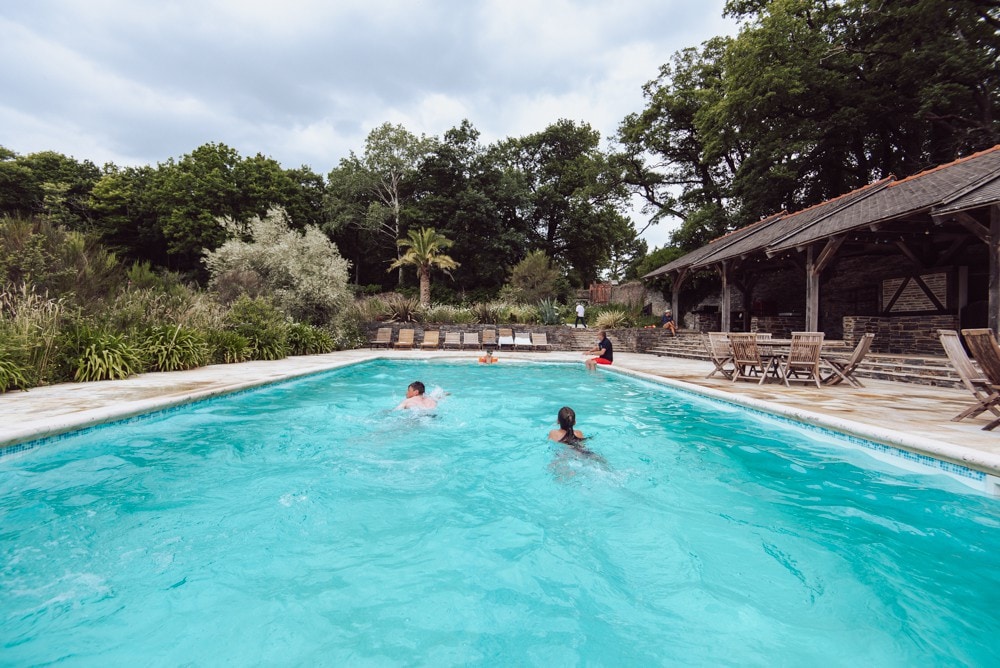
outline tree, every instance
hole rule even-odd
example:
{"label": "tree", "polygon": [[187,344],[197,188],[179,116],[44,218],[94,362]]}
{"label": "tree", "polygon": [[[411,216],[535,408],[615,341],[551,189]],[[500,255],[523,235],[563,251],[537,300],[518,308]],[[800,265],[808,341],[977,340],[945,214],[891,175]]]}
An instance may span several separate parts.
{"label": "tree", "polygon": [[539,133],[503,142],[495,149],[496,159],[505,162],[520,180],[525,193],[521,215],[531,227],[533,244],[559,263],[571,268],[571,280],[578,285],[585,285],[594,280],[610,261],[609,248],[632,228],[631,223],[623,214],[627,193],[613,162],[599,148],[600,134],[585,123],[578,125],[568,120],[561,120]]}
{"label": "tree", "polygon": [[494,160],[492,154],[478,143],[479,133],[467,120],[445,132],[442,139],[421,163],[414,182],[414,203],[411,209],[413,224],[434,227],[455,242],[448,253],[462,266],[454,272],[454,282],[464,292],[472,291],[491,296],[500,288],[498,277],[506,276],[510,270],[529,251],[531,230],[527,221],[518,215],[527,196],[520,180],[504,169],[504,165]]}
{"label": "tree", "polygon": [[902,0],[892,3],[869,0],[730,0],[726,12],[745,21],[737,38],[706,41],[701,50],[681,51],[646,88],[647,109],[626,119],[619,131],[627,177],[634,191],[643,195],[658,215],[685,219],[674,242],[698,246],[723,232],[782,210],[796,210],[832,198],[891,173],[900,178],[1000,142],[1000,69],[996,66],[1000,43],[1000,3],[986,0]]}
{"label": "tree", "polygon": [[[401,237],[404,227],[404,208],[410,197],[412,181],[421,161],[435,147],[436,139],[413,135],[402,126],[385,123],[371,131],[366,139],[365,152],[359,157],[352,152],[329,176],[328,180],[331,184],[331,195],[327,205],[331,215],[330,228],[334,231],[345,225],[361,226],[370,233],[395,242]],[[398,265],[400,271],[398,281],[402,282],[402,265]],[[401,257],[397,249],[396,260]]]}
{"label": "tree", "polygon": [[515,300],[522,303],[536,303],[541,300],[557,296],[561,291],[561,283],[565,283],[561,271],[553,265],[552,260],[541,250],[536,250],[531,252],[513,268],[508,286],[504,290]]}
{"label": "tree", "polygon": [[442,250],[450,247],[453,242],[438,233],[432,228],[421,228],[417,230],[409,230],[407,239],[401,239],[397,241],[399,248],[407,248],[406,252],[399,256],[389,267],[389,271],[404,266],[412,266],[416,268],[419,279],[421,305],[430,306],[430,273],[432,269],[441,269],[447,273],[451,270],[460,266],[450,256],[442,254]]}

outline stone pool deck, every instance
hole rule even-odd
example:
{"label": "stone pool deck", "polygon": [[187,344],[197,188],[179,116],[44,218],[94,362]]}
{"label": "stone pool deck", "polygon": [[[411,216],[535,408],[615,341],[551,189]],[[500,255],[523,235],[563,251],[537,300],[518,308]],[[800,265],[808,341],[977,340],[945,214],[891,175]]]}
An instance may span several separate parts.
{"label": "stone pool deck", "polygon": [[[972,404],[972,396],[961,390],[864,379],[865,389],[840,386],[820,388],[797,385],[789,388],[779,383],[732,383],[717,376],[706,380],[711,364],[704,361],[630,353],[617,353],[614,367],[636,375],[650,377],[698,392],[758,408],[987,473],[986,491],[1000,492],[1000,429],[989,433],[980,429],[989,421],[984,417],[951,423],[950,418]],[[22,442],[186,402],[379,357],[408,358],[475,359],[479,351],[403,351],[362,349],[274,361],[212,366],[182,372],[150,373],[119,381],[48,386],[0,395],[0,448]],[[584,356],[571,352],[501,352],[501,363],[517,360],[580,362]]]}

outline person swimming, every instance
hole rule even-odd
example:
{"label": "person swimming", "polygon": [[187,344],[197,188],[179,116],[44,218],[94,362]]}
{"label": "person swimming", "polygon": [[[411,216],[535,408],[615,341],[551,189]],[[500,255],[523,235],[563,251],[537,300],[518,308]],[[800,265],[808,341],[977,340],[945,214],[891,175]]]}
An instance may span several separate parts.
{"label": "person swimming", "polygon": [[406,399],[395,408],[400,409],[409,409],[413,408],[422,409],[434,409],[437,405],[437,400],[425,394],[425,385],[420,381],[416,381],[407,386]]}
{"label": "person swimming", "polygon": [[586,438],[583,433],[575,428],[576,415],[574,409],[564,405],[557,414],[558,429],[551,430],[548,439],[567,445],[581,455],[600,461],[604,461],[602,457],[585,446],[583,442]]}

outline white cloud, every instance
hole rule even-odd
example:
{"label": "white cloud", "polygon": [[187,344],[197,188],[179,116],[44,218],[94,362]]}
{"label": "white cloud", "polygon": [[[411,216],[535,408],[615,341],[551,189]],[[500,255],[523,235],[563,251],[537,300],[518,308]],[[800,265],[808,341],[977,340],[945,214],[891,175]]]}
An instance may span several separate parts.
{"label": "white cloud", "polygon": [[244,154],[264,153],[291,167],[305,164],[324,174],[351,150],[361,151],[368,130],[386,121],[400,123],[413,132],[438,135],[468,118],[487,142],[537,132],[561,118],[590,123],[607,141],[625,115],[643,108],[641,87],[674,52],[734,29],[720,14],[724,0],[665,2],[661,0],[445,0],[417,2],[410,0],[287,0],[279,5],[267,0],[210,0],[151,3],[116,0],[36,0],[31,3],[5,3],[0,9],[0,58],[9,65],[0,71],[0,144],[21,153],[54,150],[99,163],[150,164],[180,156],[211,140],[229,144]]}

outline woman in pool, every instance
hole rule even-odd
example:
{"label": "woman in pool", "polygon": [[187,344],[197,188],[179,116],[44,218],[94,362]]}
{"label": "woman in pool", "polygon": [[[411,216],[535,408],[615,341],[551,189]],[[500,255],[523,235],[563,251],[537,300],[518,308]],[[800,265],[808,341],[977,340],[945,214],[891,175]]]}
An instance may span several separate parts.
{"label": "woman in pool", "polygon": [[579,454],[603,462],[603,458],[583,445],[584,437],[583,433],[575,428],[576,415],[572,408],[565,406],[558,411],[557,418],[560,429],[550,430],[549,439],[567,445]]}

